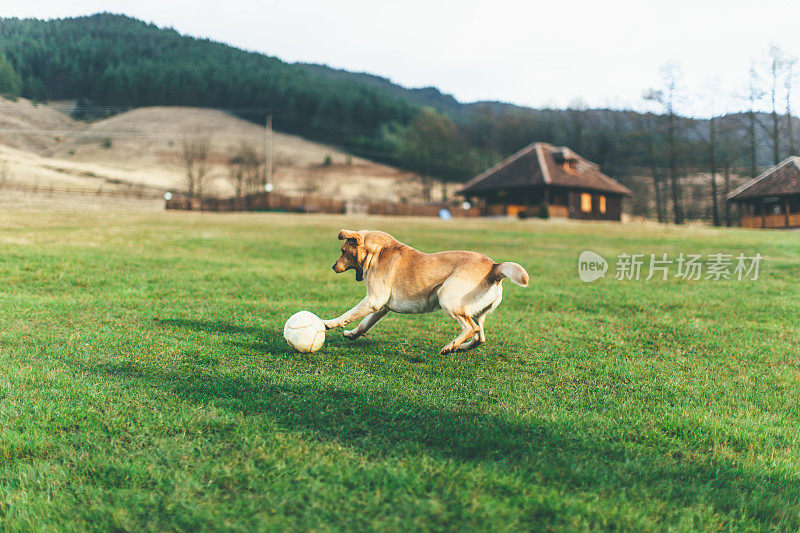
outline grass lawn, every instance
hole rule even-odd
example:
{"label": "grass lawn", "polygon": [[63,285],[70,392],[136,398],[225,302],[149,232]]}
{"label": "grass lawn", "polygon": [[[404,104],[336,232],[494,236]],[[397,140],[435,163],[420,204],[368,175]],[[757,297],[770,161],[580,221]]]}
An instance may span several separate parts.
{"label": "grass lawn", "polygon": [[[800,529],[800,237],[799,233],[529,221],[434,221],[250,214],[23,212],[0,214],[0,529],[233,530],[309,529],[383,530],[768,529]],[[292,313],[305,308],[329,319],[362,298],[364,286],[330,269],[338,254],[340,227],[383,229],[421,250],[472,249],[526,266],[532,283],[527,290],[505,282],[504,302],[487,321],[488,344],[472,352],[439,356],[438,351],[459,329],[444,313],[410,316],[390,314],[365,338],[352,342],[332,330],[322,350],[311,355],[292,354],[281,337],[283,321]],[[614,281],[613,258],[622,253],[760,253],[765,257],[758,281]],[[588,248],[613,261],[608,278],[586,285],[577,277],[577,256]]]}

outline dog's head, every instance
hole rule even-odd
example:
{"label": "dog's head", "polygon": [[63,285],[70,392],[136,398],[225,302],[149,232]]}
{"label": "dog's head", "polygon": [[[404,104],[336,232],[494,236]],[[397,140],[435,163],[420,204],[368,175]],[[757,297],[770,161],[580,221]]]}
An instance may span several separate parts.
{"label": "dog's head", "polygon": [[338,234],[338,239],[344,241],[341,247],[341,255],[332,267],[337,274],[352,269],[356,271],[355,281],[362,281],[365,273],[369,268],[377,254],[389,244],[396,241],[389,235],[378,231],[354,231],[343,229]]}
{"label": "dog's head", "polygon": [[338,238],[344,241],[341,247],[341,255],[332,268],[337,273],[342,273],[353,268],[356,272],[356,281],[363,281],[363,264],[366,257],[366,250],[364,246],[364,232],[357,232],[343,229],[338,233]]}

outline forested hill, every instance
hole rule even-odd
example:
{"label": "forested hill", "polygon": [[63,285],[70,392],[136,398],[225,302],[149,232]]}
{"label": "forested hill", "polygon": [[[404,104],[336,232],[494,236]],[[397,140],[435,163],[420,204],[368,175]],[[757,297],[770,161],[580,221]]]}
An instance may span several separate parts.
{"label": "forested hill", "polygon": [[364,72],[353,72],[329,67],[325,65],[305,63],[297,63],[297,65],[302,66],[314,73],[330,79],[351,81],[373,87],[399,98],[424,106],[429,106],[441,111],[456,115],[460,115],[466,106],[458,101],[451,95],[443,93],[434,87],[414,88],[407,88],[394,83],[387,78]]}
{"label": "forested hill", "polygon": [[[707,122],[679,118],[671,122],[658,115],[643,115],[632,111],[532,109],[496,102],[462,103],[434,88],[407,89],[375,75],[337,70],[321,65],[291,64],[260,53],[248,52],[210,40],[193,38],[125,16],[104,13],[85,17],[44,21],[32,19],[0,19],[0,93],[35,100],[79,99],[79,115],[86,118],[141,106],[163,105],[215,107],[259,123],[272,114],[276,129],[336,145],[357,154],[436,177],[462,181],[535,140],[568,146],[599,164],[609,174],[625,182],[627,176],[644,171],[656,174],[672,161],[672,172],[691,173],[705,168]],[[746,151],[741,148],[746,129],[741,115],[720,121],[726,140],[726,164],[747,168]],[[759,165],[770,163],[766,143],[757,146]]]}
{"label": "forested hill", "polygon": [[490,101],[481,101],[469,103],[462,103],[450,94],[443,93],[436,87],[409,88],[399,85],[384,77],[364,72],[355,72],[332,68],[325,65],[308,63],[297,63],[313,72],[329,79],[350,81],[377,88],[391,95],[422,106],[427,106],[447,114],[457,122],[469,121],[475,113],[482,109],[491,111],[496,114],[511,113],[530,113],[538,111],[533,109],[502,102]]}
{"label": "forested hill", "polygon": [[349,81],[324,79],[302,66],[288,64],[273,57],[245,51],[217,42],[183,36],[171,29],[163,29],[126,16],[99,13],[92,16],[58,20],[0,19],[0,49],[4,54],[0,91],[36,100],[81,98],[92,105],[87,111],[100,109],[112,112],[117,109],[150,105],[170,105],[212,107],[230,110],[239,115],[262,123],[267,114],[273,114],[276,128],[313,138],[338,143],[377,136],[381,125],[393,122],[406,125],[419,111],[416,106],[377,89]]}

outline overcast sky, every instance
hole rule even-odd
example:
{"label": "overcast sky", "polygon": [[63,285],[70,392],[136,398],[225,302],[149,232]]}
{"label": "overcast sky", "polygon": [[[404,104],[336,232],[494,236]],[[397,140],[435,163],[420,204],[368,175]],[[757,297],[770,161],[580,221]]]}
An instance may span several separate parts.
{"label": "overcast sky", "polygon": [[293,0],[249,2],[237,0],[139,0],[132,2],[109,0],[3,0],[0,15],[45,18],[83,15],[101,11],[123,13],[189,34],[210,38],[291,61],[316,62],[339,68],[379,74],[408,87],[434,86],[462,101],[497,100],[530,106],[565,106],[580,98],[589,106],[639,107],[644,90],[659,83],[659,68],[669,60],[680,63],[688,98],[682,104],[684,113],[707,115],[709,86],[717,86],[717,106],[733,108],[743,105],[734,95],[742,93],[752,59],[764,56],[772,43],[800,57],[800,1],[752,0],[672,0],[664,2],[605,0],[547,2],[448,0],[363,1],[359,0],[313,1]]}

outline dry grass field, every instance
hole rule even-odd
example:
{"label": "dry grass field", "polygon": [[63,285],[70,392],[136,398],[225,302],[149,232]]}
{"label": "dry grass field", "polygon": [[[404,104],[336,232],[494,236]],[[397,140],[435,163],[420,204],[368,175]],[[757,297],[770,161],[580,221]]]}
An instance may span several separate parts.
{"label": "dry grass field", "polygon": [[[221,111],[205,109],[156,107],[136,109],[90,123],[72,120],[68,115],[72,103],[34,104],[22,98],[16,101],[0,98],[0,181],[31,185],[51,185],[86,188],[124,189],[141,185],[162,190],[182,188],[181,143],[186,136],[209,136],[212,148],[209,192],[223,196],[232,195],[233,190],[228,182],[226,164],[241,143],[247,142],[264,154],[266,141],[265,129]],[[281,192],[309,192],[342,198],[360,198],[367,194],[372,198],[382,200],[419,199],[420,187],[417,175],[357,157],[353,157],[333,147],[305,140],[301,137],[275,132],[274,136],[275,186]]]}

